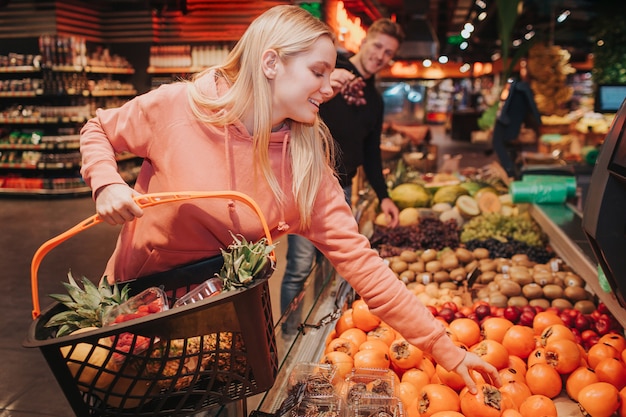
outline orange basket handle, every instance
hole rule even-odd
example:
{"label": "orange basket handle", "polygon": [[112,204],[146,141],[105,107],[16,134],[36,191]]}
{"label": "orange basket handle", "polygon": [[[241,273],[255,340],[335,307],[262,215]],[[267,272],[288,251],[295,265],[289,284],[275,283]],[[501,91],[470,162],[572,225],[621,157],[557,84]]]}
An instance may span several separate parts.
{"label": "orange basket handle", "polygon": [[[244,193],[233,191],[218,191],[214,192],[188,191],[190,192],[171,193],[167,192],[147,194],[135,197],[135,202],[142,208],[150,207],[162,204],[201,198],[227,198],[243,202],[255,211],[261,222],[268,245],[273,244],[269,228],[262,212],[257,203]],[[38,271],[43,258],[54,248],[63,242],[83,231],[91,227],[103,222],[103,221],[96,213],[66,231],[51,239],[41,245],[34,255],[31,264],[31,287],[33,307],[32,314],[33,319],[37,318],[41,315],[40,308],[38,285]],[[275,261],[275,254],[273,250],[269,256]]]}

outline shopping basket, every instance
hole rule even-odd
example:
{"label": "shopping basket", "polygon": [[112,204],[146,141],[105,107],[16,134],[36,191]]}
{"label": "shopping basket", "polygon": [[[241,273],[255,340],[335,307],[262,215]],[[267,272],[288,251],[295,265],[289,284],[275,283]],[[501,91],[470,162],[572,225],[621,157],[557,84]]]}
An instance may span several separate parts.
{"label": "shopping basket", "polygon": [[[67,309],[63,304],[57,302],[40,312],[37,275],[41,261],[50,250],[81,231],[102,221],[95,215],[42,245],[35,254],[31,264],[31,283],[33,298],[33,321],[23,345],[40,349],[72,408],[77,416],[180,416],[189,415],[266,391],[275,381],[278,365],[268,281],[275,267],[273,251],[265,268],[248,286],[122,323],[55,338],[54,331],[44,326],[52,316]],[[117,285],[129,284],[131,296],[156,285],[165,291],[170,306],[182,295],[213,276],[223,265],[222,255],[166,271],[128,281]],[[226,198],[243,202],[253,209],[260,218],[268,243],[272,243],[269,230],[260,208],[245,194],[234,192],[190,192],[173,194],[163,193],[143,195],[136,200],[142,207],[197,198]]]}

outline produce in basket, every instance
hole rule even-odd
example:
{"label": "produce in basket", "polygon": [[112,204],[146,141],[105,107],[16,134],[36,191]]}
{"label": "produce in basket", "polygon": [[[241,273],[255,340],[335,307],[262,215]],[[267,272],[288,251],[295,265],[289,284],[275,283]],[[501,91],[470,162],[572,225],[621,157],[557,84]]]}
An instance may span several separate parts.
{"label": "produce in basket", "polygon": [[[235,373],[245,377],[247,364],[243,339],[239,333],[223,332],[217,334],[213,334],[176,340],[163,341],[156,345],[147,354],[149,358],[146,363],[145,372],[148,377],[158,378],[157,385],[167,389],[174,383],[174,390],[181,390],[192,384],[195,376],[201,371],[209,370],[216,368],[218,372]],[[218,373],[215,379],[224,380],[223,376]]]}
{"label": "produce in basket", "polygon": [[168,388],[174,381],[174,390],[180,390],[189,386],[192,382],[194,377],[201,365],[199,362],[201,350],[205,350],[201,345],[202,338],[199,336],[190,338],[163,341],[148,352],[149,359],[146,363],[145,371],[148,376],[158,378],[157,384],[163,388]]}
{"label": "produce in basket", "polygon": [[[231,372],[244,376],[247,368],[244,343],[240,333],[223,332],[184,339],[168,340],[161,341],[147,352],[149,359],[146,364],[145,372],[150,376],[158,378],[158,385],[168,389],[173,382],[175,390],[182,390],[191,384],[198,372],[214,368],[225,373]],[[222,282],[223,292],[246,286],[261,273],[270,261],[269,254],[274,250],[274,245],[269,245],[264,237],[256,243],[248,241],[241,235],[237,236],[231,233],[234,242],[227,249],[222,251],[224,263],[218,275]],[[220,380],[224,377],[218,373],[215,379]],[[186,305],[177,301],[174,306]],[[196,300],[192,296],[191,303]]]}
{"label": "produce in basket", "polygon": [[[107,314],[103,318],[103,326],[113,325],[125,322],[163,311],[168,310],[167,297],[165,293],[162,289],[155,287],[150,287],[119,305],[109,309]],[[146,350],[149,346],[151,341],[149,337],[133,334],[129,332],[124,332],[117,337],[114,335],[110,337],[115,343],[115,348],[116,352],[113,356],[116,361],[121,362],[125,360],[126,356],[124,353],[128,353],[132,350],[132,354],[138,354]]]}
{"label": "produce in basket", "polygon": [[268,244],[267,239],[263,238],[255,243],[249,242],[241,235],[237,236],[230,232],[233,239],[233,244],[229,245],[228,250],[221,250],[224,261],[224,264],[219,273],[219,277],[223,278],[223,289],[226,291],[249,284],[264,268],[269,261],[269,255],[274,249],[275,245]]}
{"label": "produce in basket", "polygon": [[102,278],[97,286],[85,277],[82,278],[83,290],[78,284],[70,271],[67,276],[69,283],[63,283],[69,294],[50,294],[50,297],[66,306],[68,309],[52,316],[45,326],[50,327],[58,327],[56,337],[65,336],[79,329],[91,327],[102,327],[104,318],[112,308],[127,301],[129,297],[129,286],[124,286],[120,292],[117,284],[110,286],[105,276]]}
{"label": "produce in basket", "polygon": [[[88,343],[79,343],[75,345],[64,346],[60,348],[61,353],[67,360],[67,365],[74,378],[78,375],[79,389],[83,383],[86,386],[93,386],[101,389],[105,389],[110,385],[114,378],[117,367],[115,363],[108,360],[112,341],[108,338],[104,337],[99,339],[96,346]],[[71,333],[72,335],[87,332],[98,328],[96,327],[86,327],[75,331]]]}

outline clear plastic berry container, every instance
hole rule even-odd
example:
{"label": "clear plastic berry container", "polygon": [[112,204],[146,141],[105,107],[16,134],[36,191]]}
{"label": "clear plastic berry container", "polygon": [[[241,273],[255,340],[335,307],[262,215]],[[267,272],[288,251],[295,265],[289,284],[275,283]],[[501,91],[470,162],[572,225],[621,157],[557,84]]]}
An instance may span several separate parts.
{"label": "clear plastic berry container", "polygon": [[358,401],[352,403],[348,403],[346,409],[346,415],[353,417],[369,417],[373,416],[380,417],[404,417],[405,413],[400,400],[396,397],[389,397],[373,395],[365,395],[360,397]]}
{"label": "clear plastic berry container", "polygon": [[220,278],[210,278],[198,286],[181,297],[175,302],[173,307],[178,307],[193,303],[201,301],[205,299],[221,293],[223,288],[222,281]]}
{"label": "clear plastic berry container", "polygon": [[336,367],[331,364],[327,364],[308,362],[301,362],[294,365],[288,379],[288,390],[298,389],[300,385],[305,385],[304,390],[304,395],[309,396],[330,395],[335,394],[335,389],[332,382],[336,372]]}
{"label": "clear plastic berry container", "polygon": [[343,386],[342,394],[348,405],[355,403],[363,396],[388,398],[396,396],[395,380],[391,370],[387,369],[367,368],[355,368],[346,378],[346,382]]}
{"label": "clear plastic berry container", "polygon": [[103,325],[111,325],[143,317],[147,315],[157,313],[168,309],[167,297],[164,291],[157,287],[151,287],[130,298],[125,302],[114,307],[103,317]]}
{"label": "clear plastic berry container", "polygon": [[331,395],[304,397],[296,407],[291,411],[291,417],[342,417],[346,416],[344,403],[339,395]]}

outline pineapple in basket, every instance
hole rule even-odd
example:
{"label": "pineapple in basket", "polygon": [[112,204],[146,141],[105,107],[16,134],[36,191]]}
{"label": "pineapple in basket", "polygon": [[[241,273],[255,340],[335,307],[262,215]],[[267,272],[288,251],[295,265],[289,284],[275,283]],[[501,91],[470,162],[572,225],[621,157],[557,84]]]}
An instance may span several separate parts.
{"label": "pineapple in basket", "polygon": [[[84,276],[81,281],[84,287],[82,289],[70,271],[67,275],[69,281],[63,284],[68,294],[50,294],[51,298],[63,304],[67,309],[56,314],[49,319],[45,326],[49,328],[56,328],[55,337],[61,337],[96,330],[103,326],[103,317],[113,308],[125,302],[129,297],[129,287],[125,287],[120,291],[117,285],[110,286],[105,278],[102,278],[97,286]],[[95,348],[91,343],[79,343],[75,346],[67,345],[60,349],[62,355],[66,358],[68,367],[72,375],[77,378],[80,390],[88,390],[91,385],[103,390],[111,383],[119,366],[115,361],[109,360],[109,353],[113,348],[113,342],[108,338],[100,338]]]}
{"label": "pineapple in basket", "polygon": [[68,308],[50,318],[44,327],[57,327],[56,337],[65,336],[77,330],[92,327],[102,327],[104,318],[113,308],[128,301],[130,288],[126,286],[120,291],[117,284],[109,285],[106,276],[102,278],[97,286],[84,276],[82,280],[83,288],[79,287],[70,270],[67,275],[69,283],[62,283],[68,294],[49,294],[50,297],[66,306]]}

